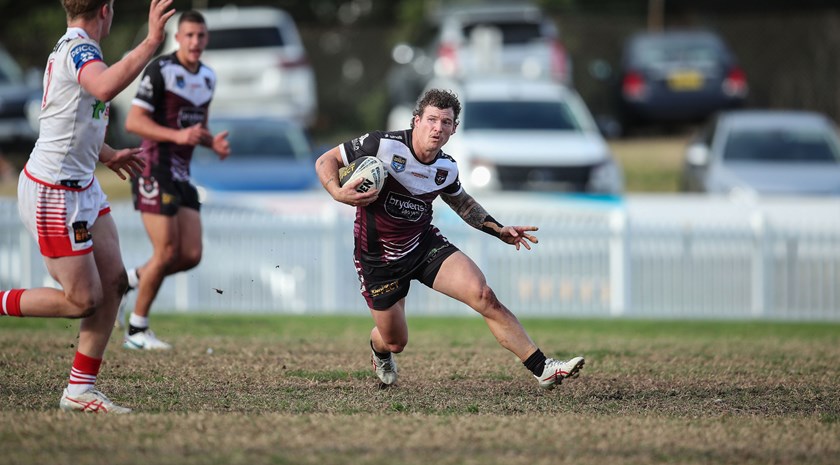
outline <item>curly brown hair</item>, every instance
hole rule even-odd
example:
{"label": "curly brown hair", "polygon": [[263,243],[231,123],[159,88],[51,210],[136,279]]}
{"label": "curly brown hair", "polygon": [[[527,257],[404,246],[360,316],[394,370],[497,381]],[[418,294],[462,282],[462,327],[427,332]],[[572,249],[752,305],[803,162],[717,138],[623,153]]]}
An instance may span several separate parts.
{"label": "curly brown hair", "polygon": [[75,19],[81,17],[88,19],[95,17],[97,10],[102,6],[106,4],[112,5],[110,0],[62,0],[62,4],[68,19]]}
{"label": "curly brown hair", "polygon": [[458,119],[461,109],[461,104],[457,96],[454,92],[447,90],[434,88],[427,91],[418,102],[413,114],[410,127],[414,129],[414,121],[415,117],[420,116],[424,113],[426,107],[431,106],[441,109],[446,109],[451,108],[454,113],[454,121],[457,126]]}

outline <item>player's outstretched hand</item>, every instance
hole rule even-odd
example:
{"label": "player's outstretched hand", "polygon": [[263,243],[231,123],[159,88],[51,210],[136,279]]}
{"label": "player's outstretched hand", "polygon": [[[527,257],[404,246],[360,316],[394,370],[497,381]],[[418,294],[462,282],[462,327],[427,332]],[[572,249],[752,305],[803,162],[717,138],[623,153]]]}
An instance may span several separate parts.
{"label": "player's outstretched hand", "polygon": [[363,207],[368,205],[375,201],[379,194],[379,190],[371,189],[366,192],[357,192],[356,188],[366,180],[360,177],[346,184],[339,189],[335,197],[336,200],[355,207],[359,206]]}
{"label": "player's outstretched hand", "polygon": [[103,152],[103,156],[100,156],[100,161],[117,174],[121,179],[125,180],[129,177],[134,178],[140,175],[145,165],[145,161],[138,155],[142,152],[143,148],[126,148],[128,149],[114,150],[111,152]]}
{"label": "player's outstretched hand", "polygon": [[170,9],[173,0],[151,0],[150,5],[147,37],[151,41],[158,44],[162,43],[165,37],[164,28],[167,22],[175,13],[175,9]]}
{"label": "player's outstretched hand", "polygon": [[516,250],[520,250],[520,245],[525,247],[528,250],[532,250],[529,242],[535,244],[539,242],[537,237],[527,233],[527,231],[537,231],[539,228],[535,226],[504,226],[500,232],[500,239],[506,243],[516,246]]}

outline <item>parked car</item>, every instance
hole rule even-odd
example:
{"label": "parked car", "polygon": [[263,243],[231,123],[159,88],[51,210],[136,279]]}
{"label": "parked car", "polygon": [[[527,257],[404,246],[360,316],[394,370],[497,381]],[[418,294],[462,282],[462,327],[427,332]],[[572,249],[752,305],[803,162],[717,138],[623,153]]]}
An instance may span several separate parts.
{"label": "parked car", "polygon": [[[623,192],[623,175],[584,102],[574,90],[552,81],[504,77],[467,79],[463,81],[437,80],[430,82],[428,87],[450,89],[459,96],[462,106],[459,125],[444,150],[455,159],[459,167],[460,179],[468,191],[495,190],[517,190],[617,194]],[[407,128],[410,120],[403,115],[404,120],[392,122]]]}
{"label": "parked car", "polygon": [[571,86],[571,60],[554,22],[535,5],[529,3],[511,2],[456,5],[444,7],[432,15],[413,45],[401,43],[395,47],[392,54],[395,64],[388,73],[387,79],[391,104],[413,104],[428,81],[435,77],[464,78],[477,75],[498,74],[516,75],[530,78],[551,79]]}
{"label": "parked car", "polygon": [[618,78],[617,99],[618,115],[623,132],[627,133],[640,126],[662,123],[691,123],[702,122],[718,111],[742,106],[748,94],[748,85],[746,75],[730,49],[720,36],[710,31],[670,30],[665,32],[639,33],[632,36],[624,44]]}
{"label": "parked car", "polygon": [[840,138],[834,123],[821,113],[803,111],[761,110],[725,111],[706,124],[685,149],[683,188],[688,191],[719,193],[785,194],[840,195]]}
{"label": "parked car", "polygon": [[[224,8],[200,10],[206,18],[210,39],[201,60],[215,71],[218,79],[211,107],[211,114],[260,114],[295,120],[305,127],[310,127],[316,121],[318,105],[315,76],[294,20],[286,11],[272,7],[239,7],[231,5]],[[130,88],[121,93],[112,103],[118,129],[123,129],[125,116],[136,93],[138,78]],[[179,19],[176,14],[166,25],[166,39],[160,51],[161,54],[174,52],[178,47],[174,37]],[[137,37],[145,37],[145,29]]]}
{"label": "parked car", "polygon": [[[33,70],[27,76],[15,60],[4,48],[0,46],[0,146],[6,146],[34,142],[38,135],[37,115],[40,111],[41,91],[40,74]],[[33,108],[33,101],[37,108]]]}
{"label": "parked car", "polygon": [[238,116],[211,117],[208,125],[214,134],[227,130],[231,153],[227,159],[222,160],[209,148],[200,146],[195,149],[191,166],[192,181],[202,190],[208,191],[294,191],[311,189],[319,184],[313,167],[315,153],[309,137],[302,126],[294,121],[277,118]]}

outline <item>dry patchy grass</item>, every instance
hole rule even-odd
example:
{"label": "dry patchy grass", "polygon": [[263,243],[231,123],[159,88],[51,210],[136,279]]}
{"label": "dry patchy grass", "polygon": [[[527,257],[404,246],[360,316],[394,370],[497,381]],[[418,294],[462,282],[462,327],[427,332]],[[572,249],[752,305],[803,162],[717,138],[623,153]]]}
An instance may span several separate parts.
{"label": "dry patchy grass", "polygon": [[0,441],[5,447],[0,463],[335,463],[478,464],[635,463],[830,464],[840,455],[840,349],[837,325],[800,327],[725,324],[526,321],[527,328],[544,349],[583,352],[588,362],[581,376],[552,391],[540,391],[530,374],[509,353],[499,347],[479,319],[418,319],[412,322],[412,343],[398,359],[402,373],[398,387],[380,389],[370,369],[366,339],[370,324],[366,318],[216,319],[212,317],[179,318],[157,317],[159,334],[177,344],[172,353],[139,353],[122,350],[115,334],[98,385],[114,399],[137,410],[128,417],[100,418],[57,411],[57,399],[66,382],[77,326],[57,321],[16,326],[7,319],[0,321]]}

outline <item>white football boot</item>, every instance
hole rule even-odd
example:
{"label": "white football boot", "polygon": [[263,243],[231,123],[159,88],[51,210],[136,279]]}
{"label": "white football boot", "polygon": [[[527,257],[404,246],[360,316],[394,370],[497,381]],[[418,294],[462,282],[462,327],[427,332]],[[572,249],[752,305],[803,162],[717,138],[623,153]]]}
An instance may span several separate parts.
{"label": "white football boot", "polygon": [[66,388],[61,397],[59,405],[61,410],[66,411],[76,411],[90,413],[101,413],[124,414],[130,413],[131,409],[117,405],[108,399],[104,394],[97,390],[92,389],[79,395],[74,396],[70,396]]}
{"label": "white football boot", "polygon": [[395,383],[397,379],[397,375],[398,371],[396,361],[391,353],[387,358],[383,359],[379,358],[373,350],[371,352],[371,359],[374,370],[381,382],[385,385],[391,385]]}
{"label": "white football boot", "polygon": [[578,356],[567,361],[563,361],[547,358],[545,362],[545,366],[541,376],[534,375],[543,389],[552,389],[557,385],[561,384],[564,378],[577,378],[581,369],[583,368],[585,361],[583,357]]}
{"label": "white football boot", "polygon": [[172,348],[171,345],[158,339],[154,333],[149,327],[145,330],[129,336],[126,332],[123,347],[127,349],[138,350],[168,350]]}

